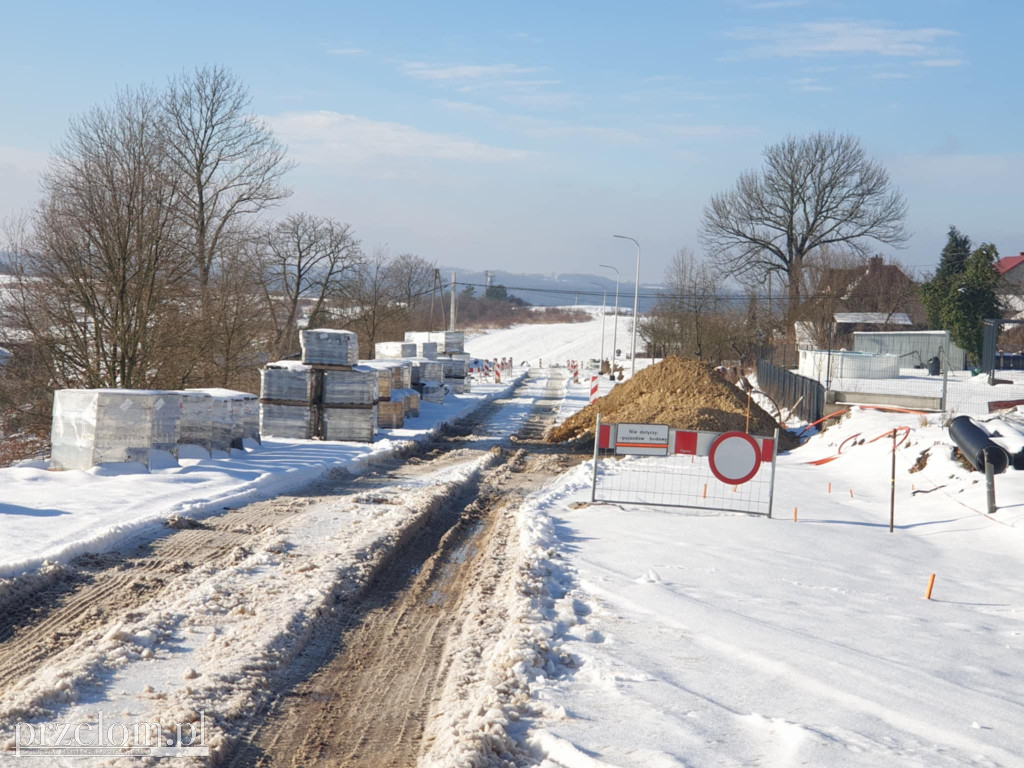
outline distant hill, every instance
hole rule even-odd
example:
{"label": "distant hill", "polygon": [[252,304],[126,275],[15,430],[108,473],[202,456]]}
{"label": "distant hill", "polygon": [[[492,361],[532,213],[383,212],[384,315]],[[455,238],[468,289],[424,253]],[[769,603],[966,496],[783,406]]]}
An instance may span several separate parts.
{"label": "distant hill", "polygon": [[[510,294],[537,306],[562,306],[578,304],[600,305],[602,300],[601,289],[592,283],[597,283],[608,291],[608,307],[614,306],[615,296],[615,280],[604,275],[575,273],[525,274],[493,270],[491,284],[504,285]],[[452,271],[456,273],[457,283],[477,286],[476,295],[482,295],[487,283],[485,272],[460,268],[443,267],[441,271],[444,280],[449,282]],[[619,306],[631,309],[633,304],[634,283],[623,274],[619,287]],[[641,298],[639,304],[641,313],[649,310],[655,303],[654,298],[644,298],[644,294],[649,296],[662,289],[662,285],[640,283]]]}

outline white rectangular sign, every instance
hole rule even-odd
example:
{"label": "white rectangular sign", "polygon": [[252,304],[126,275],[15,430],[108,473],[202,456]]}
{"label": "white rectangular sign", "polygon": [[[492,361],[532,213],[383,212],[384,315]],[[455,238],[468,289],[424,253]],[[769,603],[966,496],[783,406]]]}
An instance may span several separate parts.
{"label": "white rectangular sign", "polygon": [[666,456],[669,452],[669,427],[665,425],[635,424],[617,424],[615,443],[615,454],[626,455]]}

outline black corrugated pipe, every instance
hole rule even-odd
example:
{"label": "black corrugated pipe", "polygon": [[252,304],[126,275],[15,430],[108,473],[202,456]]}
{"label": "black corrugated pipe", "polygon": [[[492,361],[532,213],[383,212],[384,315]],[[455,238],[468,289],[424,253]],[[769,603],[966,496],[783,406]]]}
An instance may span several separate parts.
{"label": "black corrugated pipe", "polygon": [[992,441],[989,435],[967,416],[957,416],[948,427],[950,436],[962,453],[975,469],[984,472],[986,462],[991,463],[994,473],[999,474],[1005,472],[1010,462],[1010,458],[1006,450]]}

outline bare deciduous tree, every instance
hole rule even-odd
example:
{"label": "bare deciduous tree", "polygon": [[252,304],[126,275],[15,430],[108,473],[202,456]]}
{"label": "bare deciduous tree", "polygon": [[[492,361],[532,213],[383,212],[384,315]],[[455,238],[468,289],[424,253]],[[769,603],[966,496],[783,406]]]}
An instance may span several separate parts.
{"label": "bare deciduous tree", "polygon": [[295,165],[286,159],[285,149],[274,137],[269,127],[249,110],[251,99],[246,86],[223,67],[204,67],[172,79],[162,101],[167,127],[168,157],[184,180],[177,207],[188,229],[201,291],[205,294],[215,262],[226,245],[224,241],[244,233],[236,221],[257,214],[292,193],[282,182],[282,176]]}
{"label": "bare deciduous tree", "polygon": [[181,334],[180,322],[187,299],[188,253],[181,248],[181,234],[173,211],[181,188],[164,150],[159,105],[150,92],[144,89],[120,92],[109,107],[99,108],[71,121],[67,134],[42,177],[43,200],[35,217],[33,238],[14,258],[16,278],[9,310],[44,361],[53,387],[146,387],[161,377],[161,370],[175,359],[167,350]]}
{"label": "bare deciduous tree", "polygon": [[278,224],[266,228],[253,244],[252,256],[259,265],[265,306],[273,325],[272,354],[275,360],[298,349],[298,332],[302,315],[313,317],[320,315],[330,297],[345,294],[345,281],[354,276],[354,269],[363,261],[359,241],[353,237],[350,226],[330,218],[298,213],[289,216]]}
{"label": "bare deciduous tree", "polygon": [[910,238],[903,224],[907,206],[900,192],[893,188],[884,166],[867,156],[858,139],[851,136],[820,132],[804,138],[789,138],[764,150],[764,169],[742,174],[733,190],[713,196],[703,215],[700,239],[707,254],[719,262],[722,273],[761,282],[767,274],[781,273],[788,284],[791,317],[801,302],[802,273],[806,259],[821,247],[841,245],[856,253],[865,254],[874,242],[898,246]]}

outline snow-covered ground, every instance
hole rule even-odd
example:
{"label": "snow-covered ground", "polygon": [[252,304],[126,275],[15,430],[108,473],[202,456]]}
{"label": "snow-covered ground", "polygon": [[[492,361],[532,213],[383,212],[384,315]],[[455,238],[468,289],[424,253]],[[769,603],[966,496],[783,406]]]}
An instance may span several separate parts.
{"label": "snow-covered ground", "polygon": [[[511,356],[517,364],[524,360],[537,367],[541,360],[544,365],[565,365],[567,360],[597,360],[602,358],[602,321],[599,307],[575,307],[589,311],[594,315],[594,319],[580,323],[528,324],[495,331],[467,339],[466,351],[479,358]],[[630,369],[629,355],[631,348],[632,318],[620,315],[615,334],[615,317],[609,313],[604,320],[604,346],[603,358],[610,359],[613,348],[613,335],[620,353],[616,363]],[[636,367],[641,368],[649,363],[638,359]],[[638,336],[638,347],[641,342]]]}
{"label": "snow-covered ground", "polygon": [[[545,641],[546,660],[529,670],[532,715],[507,727],[538,750],[548,768],[735,765],[924,766],[1021,766],[1020,725],[1024,716],[1024,521],[1024,474],[1011,470],[997,478],[998,513],[987,516],[983,478],[952,461],[947,430],[921,416],[855,409],[846,420],[778,459],[775,519],[618,505],[591,505],[589,461],[523,506],[521,548],[540,592],[522,616]],[[819,467],[807,462],[836,454],[844,439],[870,439],[905,424],[912,432],[897,452],[895,533],[888,532],[891,440],[844,447],[843,457]],[[937,574],[932,600],[923,599],[931,573]],[[918,472],[909,471],[926,449],[928,463]],[[570,387],[567,404],[575,397],[583,387]]]}
{"label": "snow-covered ground", "polygon": [[410,442],[428,438],[438,427],[509,391],[511,384],[475,384],[471,393],[447,397],[443,405],[422,401],[420,417],[407,419],[405,429],[383,430],[373,444],[298,440],[267,439],[263,445],[211,459],[182,459],[179,464],[171,460],[165,468],[147,472],[143,466],[130,464],[79,471],[51,472],[42,464],[0,469],[0,578],[13,577],[47,562],[64,562],[84,552],[100,552],[173,515],[201,516],[283,493],[314,481],[328,471],[340,468],[356,473],[373,461],[390,456]]}

